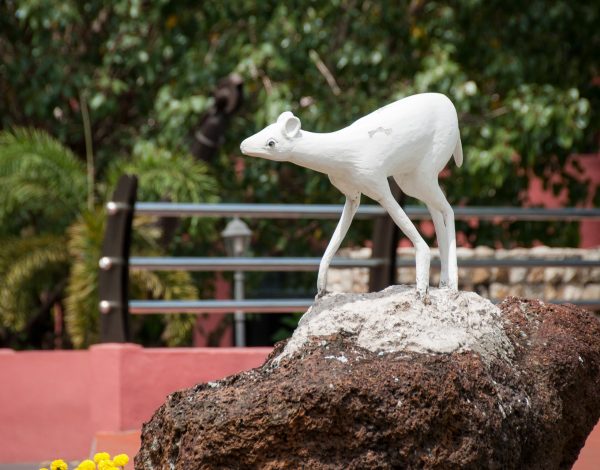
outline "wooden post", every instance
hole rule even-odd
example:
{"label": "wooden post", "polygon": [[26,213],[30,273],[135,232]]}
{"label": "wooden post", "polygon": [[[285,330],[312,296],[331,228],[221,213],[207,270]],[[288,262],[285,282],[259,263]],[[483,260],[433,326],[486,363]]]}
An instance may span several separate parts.
{"label": "wooden post", "polygon": [[[371,268],[369,280],[369,292],[379,291],[391,285],[396,284],[397,280],[396,269],[397,271],[396,258],[396,254],[398,243],[400,239],[400,231],[397,225],[393,221],[388,214],[375,220],[372,240],[373,244],[372,257],[385,259],[389,262],[382,266]],[[392,177],[388,179],[392,193],[401,206],[405,206],[405,197]]]}
{"label": "wooden post", "polygon": [[128,274],[133,212],[136,199],[137,187],[137,177],[133,175],[123,175],[118,182],[111,201],[107,203],[106,208],[108,213],[102,251],[102,256],[99,263],[100,268],[99,281],[99,293],[101,318],[100,323],[100,332],[101,342],[128,342],[130,338],[129,334],[128,285]]}

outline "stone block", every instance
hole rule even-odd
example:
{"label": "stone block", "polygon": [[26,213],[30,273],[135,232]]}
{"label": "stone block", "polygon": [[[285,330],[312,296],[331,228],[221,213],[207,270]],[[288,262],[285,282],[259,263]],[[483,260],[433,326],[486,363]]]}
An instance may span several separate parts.
{"label": "stone block", "polygon": [[543,298],[544,294],[544,285],[538,284],[524,284],[526,285],[514,286],[522,288],[519,294],[512,294],[515,295],[522,296],[526,297],[530,299],[538,299]]}
{"label": "stone block", "polygon": [[509,285],[509,296],[513,296],[518,297],[524,296],[524,284],[518,284],[516,285]]}
{"label": "stone block", "polygon": [[600,267],[595,267],[590,269],[587,281],[597,283],[595,282],[600,282]]}
{"label": "stone block", "polygon": [[500,283],[491,283],[489,287],[489,294],[491,298],[495,299],[502,300],[510,295],[510,291],[508,285]]}
{"label": "stone block", "polygon": [[576,285],[565,285],[563,288],[563,296],[564,294],[563,300],[569,301],[572,300],[581,300],[583,292],[582,286]]}
{"label": "stone block", "polygon": [[485,268],[479,267],[481,268],[475,268],[471,270],[471,282],[475,285],[479,284],[488,283],[490,279],[491,272],[489,268]]}
{"label": "stone block", "polygon": [[397,278],[400,284],[410,285],[415,283],[416,275],[415,268],[411,267],[402,267],[398,269]]}
{"label": "stone block", "polygon": [[591,283],[584,286],[582,293],[581,299],[591,301],[600,301],[600,283]]}
{"label": "stone block", "polygon": [[545,270],[547,268],[541,267],[536,267],[529,269],[529,271],[526,279],[529,284],[541,284],[544,282]]}
{"label": "stone block", "polygon": [[543,298],[549,301],[554,300],[560,300],[564,299],[564,286],[548,284],[544,284],[544,291]]}
{"label": "stone block", "polygon": [[496,282],[503,283],[508,283],[509,281],[509,268],[505,267],[494,267],[496,268],[492,268],[492,273],[491,280]]}
{"label": "stone block", "polygon": [[509,272],[509,283],[512,284],[519,284],[525,282],[527,277],[527,272],[528,272],[527,268],[521,267],[514,267],[516,268],[511,268]]}
{"label": "stone block", "polygon": [[549,267],[544,270],[544,282],[554,285],[559,284],[563,282],[563,278],[564,268],[556,267]]}

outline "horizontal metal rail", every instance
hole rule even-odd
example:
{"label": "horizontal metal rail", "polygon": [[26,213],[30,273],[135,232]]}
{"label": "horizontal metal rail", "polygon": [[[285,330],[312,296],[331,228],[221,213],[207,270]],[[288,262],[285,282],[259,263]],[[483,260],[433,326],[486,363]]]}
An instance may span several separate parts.
{"label": "horizontal metal rail", "polygon": [[129,313],[136,314],[175,313],[228,313],[239,311],[246,313],[291,313],[304,311],[313,304],[314,299],[276,299],[274,300],[211,300],[189,301],[178,300],[176,301],[146,301],[134,300],[129,302]]}
{"label": "horizontal metal rail", "polygon": [[[271,300],[210,300],[188,301],[145,301],[135,300],[129,302],[129,313],[136,314],[189,313],[197,314],[204,313],[228,313],[239,311],[246,313],[292,313],[304,311],[314,303],[314,299],[275,299]],[[572,304],[593,310],[600,310],[600,301],[574,300],[558,300],[546,301],[542,300],[547,303],[558,304]],[[491,302],[498,303],[494,298]]]}
{"label": "horizontal metal rail", "polygon": [[[205,204],[201,203],[135,203],[135,213],[139,215],[150,215],[166,217],[192,216],[215,217],[238,216],[248,218],[268,218],[299,219],[303,218],[332,219],[338,218],[341,214],[343,205],[293,204],[260,204],[226,203]],[[359,208],[356,217],[369,218],[385,215],[383,208],[375,205],[366,205]]]}
{"label": "horizontal metal rail", "polygon": [[[529,268],[540,267],[575,267],[579,268],[590,267],[596,267],[600,266],[600,260],[587,260],[575,258],[553,259],[517,258],[509,258],[497,259],[493,258],[485,259],[458,259],[458,266],[463,268],[486,267],[525,267]],[[404,259],[397,262],[397,266],[412,266],[413,261]],[[439,260],[432,260],[432,266],[439,266]]]}
{"label": "horizontal metal rail", "polygon": [[[234,257],[230,258],[208,257],[131,257],[128,264],[132,269],[155,270],[215,271],[314,271],[318,269],[321,259],[316,257],[281,258],[257,257]],[[337,268],[352,268],[359,267],[370,268],[386,264],[387,260],[376,258],[363,259],[343,258],[339,257],[333,259],[330,266]]]}
{"label": "horizontal metal rail", "polygon": [[[166,217],[193,216],[215,217],[238,216],[249,218],[281,218],[285,219],[316,218],[324,219],[339,218],[342,211],[343,205],[309,204],[263,204],[217,203],[212,204],[192,203],[142,202],[135,204],[135,213],[139,215],[150,215]],[[495,207],[454,207],[455,219],[470,219],[475,218],[487,220],[524,220],[531,221],[554,220],[600,220],[600,209],[594,208],[561,208],[555,209],[541,208]],[[386,214],[383,208],[377,205],[363,205],[358,210],[357,217],[369,218],[382,216]],[[404,208],[408,216],[414,219],[425,219],[430,217],[426,207],[411,205]]]}
{"label": "horizontal metal rail", "polygon": [[[150,215],[166,217],[194,216],[213,217],[229,217],[299,219],[303,218],[322,219],[338,219],[344,206],[337,205],[273,204],[193,204],[171,203],[136,203],[134,212],[138,215]],[[129,266],[134,269],[166,270],[225,271],[313,271],[318,269],[320,258],[198,258],[194,257],[168,258],[130,257]],[[274,299],[262,300],[137,301],[129,301],[129,311],[134,314],[173,313],[228,313],[238,311],[249,313],[285,313],[305,311],[313,303],[313,299]],[[600,220],[600,209],[571,208],[557,209],[501,207],[455,207],[455,219],[542,221],[546,220],[565,221],[588,220]],[[483,267],[593,267],[600,265],[600,260],[573,258],[558,259],[507,258],[499,259],[459,259],[459,266],[464,268]],[[388,260],[378,259],[335,258],[330,266],[338,268],[374,267],[386,264]],[[362,205],[356,217],[371,218],[385,216],[385,210],[377,205]],[[430,218],[427,209],[421,206],[406,206],[405,210],[409,217],[416,220]],[[570,303],[590,309],[600,309],[600,301],[575,301],[555,300],[550,303]],[[399,257],[396,264],[400,267],[413,267],[414,259]],[[104,260],[103,269],[109,269],[120,260]],[[439,259],[434,259],[431,266],[439,268]],[[111,206],[110,210],[121,210]]]}
{"label": "horizontal metal rail", "polygon": [[[282,257],[278,258],[258,257],[253,258],[247,257],[226,258],[212,257],[130,257],[129,262],[129,268],[143,270],[228,271],[314,271],[318,270],[321,258],[313,257]],[[600,260],[585,260],[576,258],[556,259],[546,259],[516,258],[499,259],[490,258],[486,259],[458,259],[459,267],[467,268],[484,267],[576,267],[580,268],[600,266]],[[378,258],[360,259],[337,257],[332,260],[331,267],[336,268],[370,268],[387,264],[387,260]],[[414,267],[415,263],[414,259],[408,258],[399,258],[395,264],[399,267]],[[120,260],[104,259],[100,259],[100,267],[107,270],[114,264],[118,264]],[[430,262],[432,267],[440,268],[440,259],[434,259]]]}
{"label": "horizontal metal rail", "polygon": [[492,220],[497,219],[503,220],[507,219],[525,221],[547,221],[551,220],[556,221],[560,220],[564,221],[589,220],[600,220],[600,209],[594,208],[532,208],[498,207],[456,207],[454,210],[456,219],[468,219],[475,218]]}

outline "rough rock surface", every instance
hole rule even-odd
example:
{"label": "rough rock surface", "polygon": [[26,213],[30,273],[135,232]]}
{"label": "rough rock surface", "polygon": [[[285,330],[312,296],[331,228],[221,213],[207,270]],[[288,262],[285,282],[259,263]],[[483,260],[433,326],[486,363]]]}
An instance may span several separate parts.
{"label": "rough rock surface", "polygon": [[478,352],[487,362],[498,356],[507,359],[512,353],[512,345],[503,331],[500,310],[488,300],[472,292],[454,292],[444,289],[431,289],[425,302],[418,301],[414,288],[407,286],[392,286],[378,293],[364,294],[334,294],[323,298],[313,305],[302,318],[292,337],[277,360],[290,356],[298,352],[313,336],[326,336],[342,331],[355,338],[356,344],[373,352],[389,353],[403,351],[438,353],[471,350]]}
{"label": "rough rock surface", "polygon": [[[170,395],[143,429],[141,449],[135,460],[135,469],[295,468],[322,469],[464,468],[469,469],[570,469],[600,413],[600,322],[593,314],[569,305],[556,306],[530,300],[508,298],[497,309],[475,309],[473,324],[459,319],[470,318],[470,301],[454,314],[465,333],[452,347],[436,352],[410,340],[368,348],[358,342],[365,326],[343,327],[324,336],[300,340],[301,328],[334,313],[341,303],[327,297],[317,301],[288,345],[280,342],[262,367]],[[398,320],[378,334],[398,339],[397,329],[411,327]],[[390,316],[405,316],[419,300],[408,301],[410,305],[387,310]],[[440,305],[441,293],[433,289],[431,304],[422,309],[421,316]],[[411,292],[393,288],[386,293],[370,294],[374,299]],[[497,338],[484,348],[480,330]],[[352,312],[357,313],[350,296],[342,302]],[[447,302],[461,304],[462,294]],[[468,342],[479,336],[479,345]],[[366,297],[355,296],[359,303]]]}

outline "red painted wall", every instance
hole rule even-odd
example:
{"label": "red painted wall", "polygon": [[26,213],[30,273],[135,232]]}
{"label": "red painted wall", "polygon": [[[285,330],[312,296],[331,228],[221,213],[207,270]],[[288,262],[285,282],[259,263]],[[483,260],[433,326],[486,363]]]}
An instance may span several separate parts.
{"label": "red painted wall", "polygon": [[[232,314],[211,314],[207,315],[197,315],[196,320],[196,327],[193,334],[193,346],[198,347],[229,347],[234,346],[234,338],[233,327],[231,323],[226,327],[220,338],[218,344],[209,344],[208,336],[219,330],[227,319]],[[231,299],[231,283],[224,278],[222,272],[214,272],[214,298],[219,300],[222,299]]]}
{"label": "red painted wall", "polygon": [[0,463],[41,461],[55,458],[80,459],[88,456],[94,436],[99,431],[115,432],[139,428],[164,401],[166,396],[174,391],[207,381],[214,380],[261,365],[271,348],[193,348],[147,349],[131,344],[104,344],[95,346],[87,351],[47,351],[15,352],[11,350],[0,350]]}
{"label": "red painted wall", "polygon": [[86,351],[52,352],[22,352],[16,353],[10,350],[0,350],[0,375],[2,382],[0,389],[0,462],[28,462],[52,458],[64,455],[68,458],[87,454],[93,432],[90,413],[89,393],[92,378],[89,363],[90,354]]}
{"label": "red painted wall", "polygon": [[[600,153],[596,154],[578,155],[573,155],[567,164],[567,171],[580,180],[584,179],[588,181],[587,201],[581,206],[590,208],[593,207],[593,199],[594,195],[600,186]],[[542,180],[532,175],[528,189],[526,205],[533,206],[537,205],[549,208],[558,208],[567,206],[567,190],[565,189],[559,194],[555,196],[550,189],[543,189]],[[580,223],[580,248],[592,248],[600,245],[600,221],[596,220],[585,220]],[[580,174],[575,168],[573,162],[576,160],[583,170],[583,174]]]}

